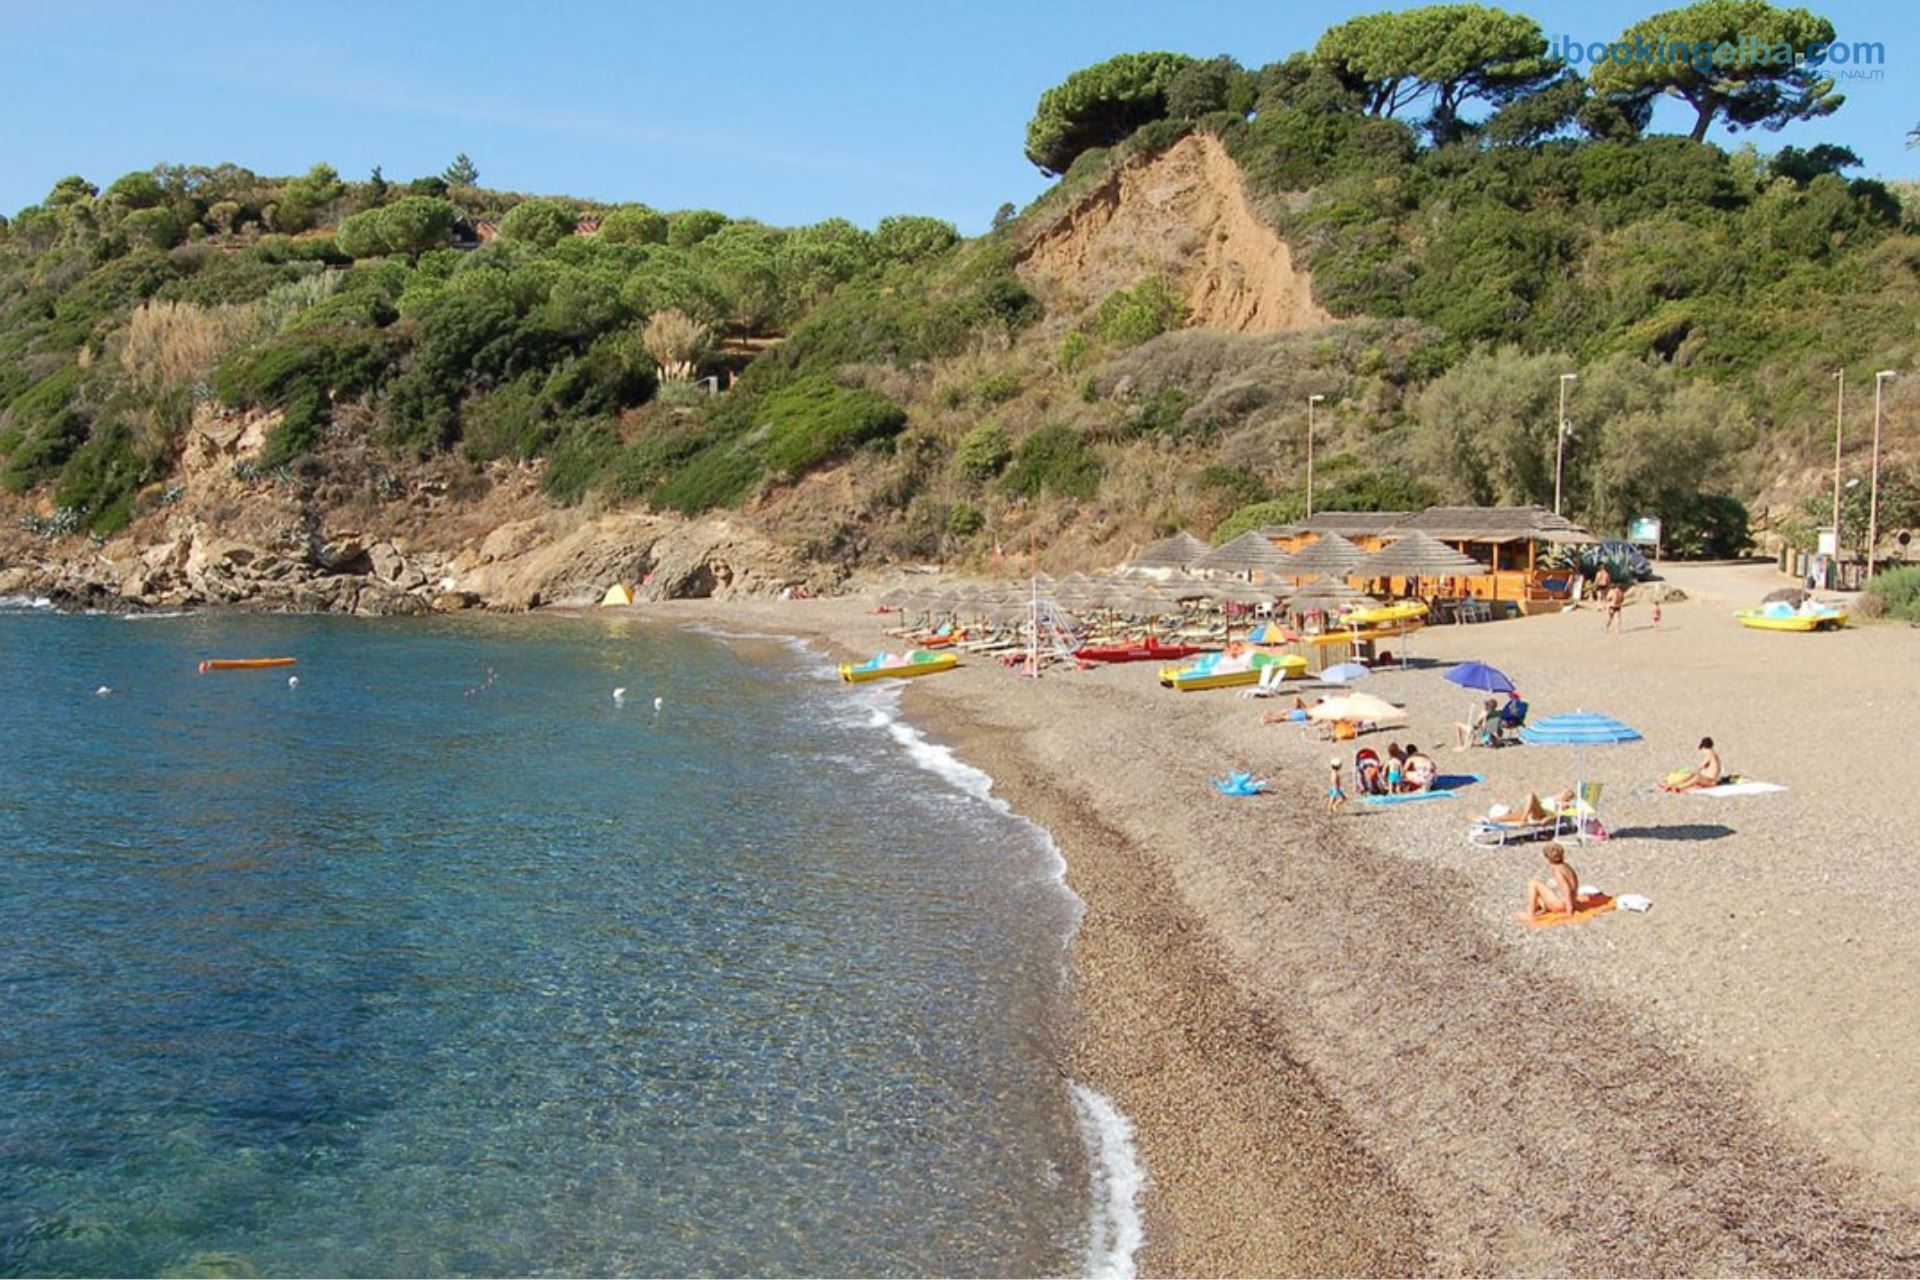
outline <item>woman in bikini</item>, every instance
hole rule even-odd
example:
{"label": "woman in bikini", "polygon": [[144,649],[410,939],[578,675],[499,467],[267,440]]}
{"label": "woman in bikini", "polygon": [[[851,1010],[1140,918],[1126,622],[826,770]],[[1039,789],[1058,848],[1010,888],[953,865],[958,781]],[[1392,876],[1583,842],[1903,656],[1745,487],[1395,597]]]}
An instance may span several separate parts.
{"label": "woman in bikini", "polygon": [[1671,792],[1680,792],[1707,789],[1717,786],[1724,780],[1723,767],[1712,737],[1704,737],[1699,741],[1700,760],[1693,770],[1669,774],[1661,784],[1662,789]]}

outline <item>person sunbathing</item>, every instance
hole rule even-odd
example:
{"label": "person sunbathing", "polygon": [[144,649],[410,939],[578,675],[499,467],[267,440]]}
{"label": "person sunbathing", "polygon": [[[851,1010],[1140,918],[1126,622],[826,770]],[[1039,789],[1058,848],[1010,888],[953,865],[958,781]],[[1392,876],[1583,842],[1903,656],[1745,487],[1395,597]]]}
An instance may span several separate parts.
{"label": "person sunbathing", "polygon": [[1579,877],[1574,868],[1566,861],[1564,848],[1556,842],[1549,842],[1544,849],[1544,856],[1550,868],[1550,879],[1545,882],[1530,878],[1528,889],[1527,913],[1535,919],[1552,914],[1572,915],[1579,906]]}
{"label": "person sunbathing", "polygon": [[1543,798],[1536,792],[1529,791],[1523,804],[1516,806],[1495,805],[1488,812],[1486,821],[1508,825],[1549,821],[1572,805],[1575,793],[1571,788]]}
{"label": "person sunbathing", "polygon": [[1703,737],[1699,743],[1700,759],[1694,770],[1671,772],[1660,784],[1663,790],[1674,792],[1708,789],[1719,785],[1723,780],[1723,767],[1712,737]]}
{"label": "person sunbathing", "polygon": [[1270,712],[1262,715],[1262,724],[1301,722],[1307,719],[1307,708],[1302,697],[1295,695],[1292,708],[1284,712]]}
{"label": "person sunbathing", "polygon": [[1433,759],[1415,749],[1410,749],[1405,761],[1403,791],[1412,792],[1424,792],[1430,790],[1437,776],[1437,766]]}

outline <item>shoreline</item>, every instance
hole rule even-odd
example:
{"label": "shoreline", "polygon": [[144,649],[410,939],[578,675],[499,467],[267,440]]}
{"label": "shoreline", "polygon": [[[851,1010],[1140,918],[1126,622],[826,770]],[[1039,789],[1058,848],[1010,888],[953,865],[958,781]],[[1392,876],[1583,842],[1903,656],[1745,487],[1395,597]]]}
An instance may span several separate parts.
{"label": "shoreline", "polygon": [[[1304,1068],[1288,1059],[1276,1026],[1240,988],[1226,957],[1153,859],[1055,783],[1053,766],[1022,751],[1005,729],[909,681],[901,688],[899,715],[991,782],[991,795],[1048,837],[1065,863],[1064,886],[1085,905],[1067,960],[1072,1023],[1062,1034],[1063,1076],[1108,1098],[1129,1124],[1146,1180],[1140,1211],[1146,1233],[1134,1261],[1144,1275],[1375,1275],[1423,1271],[1419,1216],[1405,1210],[1406,1197],[1357,1142],[1351,1126]],[[740,602],[679,602],[646,610],[653,618],[726,636],[725,626],[742,622]],[[801,637],[839,660],[853,653],[835,627],[775,625],[760,634]]]}
{"label": "shoreline", "polygon": [[[1677,919],[1672,885],[1655,890],[1666,911],[1589,930],[1530,935],[1508,926],[1510,879],[1530,863],[1461,851],[1456,816],[1429,805],[1325,819],[1314,802],[1325,749],[1268,727],[1232,695],[1165,696],[1138,667],[1055,675],[1034,683],[976,662],[939,680],[905,682],[901,710],[994,779],[994,792],[1053,835],[1087,910],[1074,944],[1073,1074],[1109,1094],[1132,1122],[1151,1184],[1141,1271],[1151,1274],[1564,1273],[1900,1273],[1920,1257],[1920,1208],[1896,1169],[1869,1168],[1789,1114],[1707,1029],[1688,1033],[1656,992],[1636,1002],[1621,948],[1636,945],[1628,930]],[[817,639],[838,655],[871,650],[887,620],[844,602],[685,602],[645,609],[650,619],[719,622]],[[1275,778],[1274,795],[1251,802],[1212,797],[1204,778],[1249,767]],[[1512,755],[1559,770],[1567,758],[1539,751]],[[1420,820],[1445,832],[1405,843]],[[1685,827],[1621,831],[1654,840]],[[1540,641],[1541,632],[1506,630],[1499,638]]]}
{"label": "shoreline", "polygon": [[[1510,924],[1514,889],[1537,864],[1537,846],[1468,851],[1460,819],[1515,791],[1563,782],[1571,758],[1549,749],[1439,756],[1444,770],[1486,768],[1492,780],[1459,803],[1365,808],[1329,820],[1317,805],[1328,747],[1259,723],[1255,708],[1230,694],[1168,695],[1137,665],[1020,679],[986,661],[898,687],[901,721],[991,780],[992,796],[1050,834],[1085,910],[1072,944],[1063,1076],[1105,1093],[1131,1122],[1147,1178],[1142,1274],[1911,1274],[1920,1261],[1920,1154],[1904,1068],[1920,1017],[1920,984],[1901,929],[1920,887],[1907,872],[1920,806],[1850,804],[1844,753],[1822,747],[1850,718],[1803,715],[1793,734],[1773,733],[1768,699],[1726,702],[1727,682],[1761,678],[1806,643],[1732,629],[1712,602],[1670,610],[1666,633],[1635,625],[1605,641],[1588,614],[1425,633],[1418,651],[1432,665],[1475,655],[1518,673],[1539,710],[1590,695],[1665,741],[1621,749],[1595,772],[1616,780],[1605,810],[1617,838],[1573,851],[1585,881],[1654,897],[1655,913],[1533,935]],[[532,616],[683,626],[806,641],[837,655],[869,653],[889,620],[840,601],[683,601],[610,614],[558,609]],[[1912,641],[1904,629],[1869,628],[1814,643],[1842,660],[1795,671],[1800,706],[1839,700],[1900,724],[1920,702],[1901,672]],[[1650,775],[1678,732],[1705,722],[1736,747],[1732,768],[1791,785],[1789,794],[1737,802],[1650,795],[1620,779]],[[1378,674],[1369,689],[1407,703],[1427,744],[1464,706],[1460,691],[1418,671]],[[1230,768],[1273,777],[1267,798],[1229,801],[1205,783]]]}

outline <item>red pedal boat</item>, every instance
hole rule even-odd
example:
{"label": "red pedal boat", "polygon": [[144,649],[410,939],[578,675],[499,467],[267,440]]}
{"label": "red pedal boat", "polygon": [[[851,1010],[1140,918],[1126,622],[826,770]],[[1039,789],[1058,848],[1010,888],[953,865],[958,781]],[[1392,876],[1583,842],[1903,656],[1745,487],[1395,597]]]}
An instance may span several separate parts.
{"label": "red pedal boat", "polygon": [[1157,660],[1162,661],[1177,661],[1205,651],[1203,646],[1180,644],[1163,644],[1156,639],[1150,638],[1144,641],[1123,645],[1084,647],[1075,651],[1074,656],[1077,660],[1089,662],[1116,663]]}

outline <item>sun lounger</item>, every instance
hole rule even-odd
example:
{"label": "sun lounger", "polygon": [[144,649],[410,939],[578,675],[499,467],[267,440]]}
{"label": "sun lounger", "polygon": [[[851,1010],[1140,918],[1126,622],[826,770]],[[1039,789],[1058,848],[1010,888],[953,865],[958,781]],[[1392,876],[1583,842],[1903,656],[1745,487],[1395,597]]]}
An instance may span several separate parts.
{"label": "sun lounger", "polygon": [[1582,843],[1605,840],[1610,835],[1598,816],[1598,806],[1604,787],[1602,783],[1589,781],[1581,784],[1573,801],[1559,810],[1555,816],[1554,838],[1573,840]]}
{"label": "sun lounger", "polygon": [[1258,683],[1253,687],[1242,691],[1241,698],[1263,698],[1277,696],[1282,692],[1281,685],[1287,677],[1287,669],[1278,663],[1266,666],[1262,669]]}

